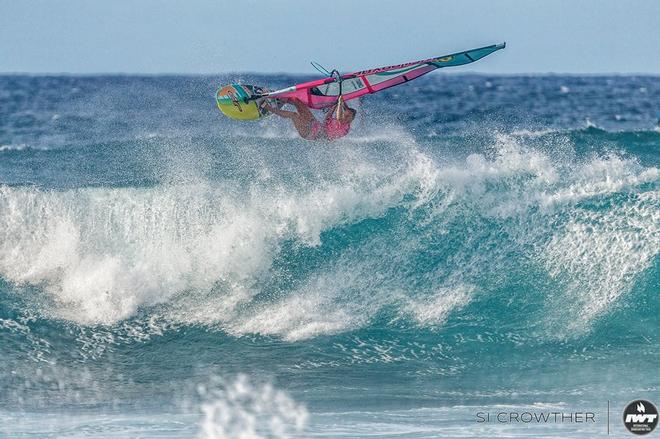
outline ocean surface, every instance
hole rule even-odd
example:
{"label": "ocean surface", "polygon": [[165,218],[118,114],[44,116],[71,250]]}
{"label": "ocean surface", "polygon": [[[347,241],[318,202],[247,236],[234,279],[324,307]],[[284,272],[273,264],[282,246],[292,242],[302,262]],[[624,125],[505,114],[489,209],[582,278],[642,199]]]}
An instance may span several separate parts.
{"label": "ocean surface", "polygon": [[[660,76],[492,76],[437,73],[361,100],[351,135],[332,144],[301,141],[288,121],[272,117],[252,123],[227,120],[215,109],[214,92],[220,84],[236,81],[278,88],[310,78],[299,76],[222,75],[216,76],[0,76],[0,438],[238,438],[271,437],[320,438],[605,437],[609,428],[610,437],[631,437],[622,423],[626,403],[640,397],[660,405],[660,128]],[[478,413],[525,412],[594,412],[596,421],[551,423],[479,422]]]}

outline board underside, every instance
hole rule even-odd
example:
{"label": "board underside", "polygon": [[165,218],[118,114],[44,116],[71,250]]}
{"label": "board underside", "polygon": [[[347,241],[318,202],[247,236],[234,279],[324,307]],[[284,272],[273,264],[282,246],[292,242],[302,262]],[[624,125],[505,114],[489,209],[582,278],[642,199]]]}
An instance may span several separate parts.
{"label": "board underside", "polygon": [[231,84],[221,87],[216,94],[216,102],[219,109],[224,115],[233,119],[242,120],[256,120],[271,114],[264,109],[260,107],[260,101],[256,100],[250,100],[250,98],[263,92],[261,88],[256,86],[239,84]]}

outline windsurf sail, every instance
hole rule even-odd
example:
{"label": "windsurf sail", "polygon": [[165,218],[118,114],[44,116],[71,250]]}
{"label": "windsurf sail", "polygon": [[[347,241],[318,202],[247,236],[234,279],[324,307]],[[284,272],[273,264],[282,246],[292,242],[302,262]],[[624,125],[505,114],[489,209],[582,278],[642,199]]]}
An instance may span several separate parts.
{"label": "windsurf sail", "polygon": [[337,103],[340,96],[345,101],[357,98],[364,95],[378,92],[397,85],[410,81],[439,68],[459,66],[472,63],[505,47],[505,43],[502,43],[470,50],[428,59],[334,76],[304,83],[267,93],[257,97],[282,98],[297,98],[313,109],[320,109],[329,107]]}

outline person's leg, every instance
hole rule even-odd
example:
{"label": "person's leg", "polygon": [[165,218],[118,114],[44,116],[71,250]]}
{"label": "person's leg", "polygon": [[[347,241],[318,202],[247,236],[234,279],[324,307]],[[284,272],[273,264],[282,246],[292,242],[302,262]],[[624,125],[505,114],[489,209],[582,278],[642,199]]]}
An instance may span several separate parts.
{"label": "person's leg", "polygon": [[271,105],[267,103],[266,102],[263,106],[266,110],[277,115],[285,118],[292,119],[298,115],[296,112],[288,111],[280,109]]}
{"label": "person's leg", "polygon": [[285,118],[290,119],[301,137],[306,139],[309,137],[312,130],[312,125],[316,120],[310,110],[300,101],[298,99],[289,101],[298,109],[299,113],[279,109],[269,105],[265,104],[266,109],[271,112]]}
{"label": "person's leg", "polygon": [[301,101],[297,99],[292,99],[288,101],[296,107],[297,112],[296,116],[291,119],[300,136],[308,140],[313,130],[312,125],[317,122],[313,114],[307,106]]}
{"label": "person's leg", "polygon": [[313,114],[311,111],[303,102],[296,98],[289,101],[289,102],[295,106],[298,113],[299,114],[303,117],[307,119],[315,119]]}

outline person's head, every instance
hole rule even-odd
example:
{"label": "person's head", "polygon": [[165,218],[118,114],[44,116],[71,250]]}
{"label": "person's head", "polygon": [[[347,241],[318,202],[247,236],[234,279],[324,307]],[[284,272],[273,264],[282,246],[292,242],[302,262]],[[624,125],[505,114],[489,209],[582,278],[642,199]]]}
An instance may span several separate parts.
{"label": "person's head", "polygon": [[350,124],[355,118],[357,111],[354,109],[347,106],[346,106],[340,118],[341,122]]}

